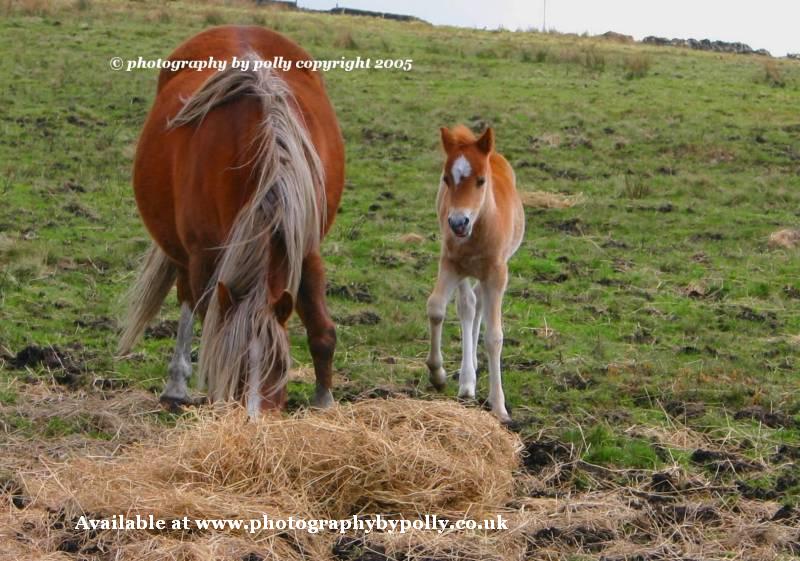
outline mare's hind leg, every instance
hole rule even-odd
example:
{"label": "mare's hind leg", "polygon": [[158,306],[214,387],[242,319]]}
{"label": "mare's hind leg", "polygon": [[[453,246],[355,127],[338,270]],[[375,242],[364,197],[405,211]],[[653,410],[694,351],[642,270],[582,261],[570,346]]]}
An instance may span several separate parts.
{"label": "mare's hind leg", "polygon": [[296,307],[298,313],[306,329],[309,347],[315,369],[316,387],[313,405],[317,407],[325,408],[334,404],[332,393],[332,366],[336,343],[336,332],[326,304],[325,292],[326,288],[325,276],[321,256],[316,252],[312,252],[304,260],[301,280]]}
{"label": "mare's hind leg", "polygon": [[173,355],[168,368],[169,378],[160,399],[163,404],[171,409],[177,408],[185,404],[193,403],[188,391],[188,381],[191,375],[191,346],[193,331],[193,311],[187,277],[185,273],[181,272],[178,277],[178,297],[181,304],[181,314],[177,330],[176,344]]}
{"label": "mare's hind leg", "polygon": [[443,362],[441,347],[442,324],[444,320],[447,305],[455,288],[460,280],[458,274],[444,261],[440,261],[439,272],[435,287],[427,302],[427,312],[430,328],[430,348],[426,363],[429,369],[429,377],[432,385],[438,390],[444,389],[446,382],[446,373],[442,366]]}
{"label": "mare's hind leg", "polygon": [[473,338],[474,331],[473,327],[476,310],[476,298],[470,283],[466,278],[459,281],[458,290],[457,310],[461,326],[462,350],[462,359],[459,377],[459,397],[466,398],[475,398],[476,373],[474,362],[474,347],[476,342]]}

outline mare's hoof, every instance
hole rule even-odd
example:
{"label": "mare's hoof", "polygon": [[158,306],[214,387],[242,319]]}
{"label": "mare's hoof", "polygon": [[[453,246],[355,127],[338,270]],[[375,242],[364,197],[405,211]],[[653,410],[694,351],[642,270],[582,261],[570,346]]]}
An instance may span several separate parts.
{"label": "mare's hoof", "polygon": [[326,409],[332,407],[335,403],[335,401],[330,390],[325,388],[315,390],[315,395],[312,402],[312,407],[320,409]]}
{"label": "mare's hoof", "polygon": [[442,391],[445,389],[447,381],[447,377],[446,373],[444,369],[440,367],[435,371],[430,371],[429,378],[431,385],[438,391]]}
{"label": "mare's hoof", "polygon": [[203,405],[207,402],[207,398],[203,396],[197,398],[193,398],[189,396],[170,396],[162,394],[159,398],[159,402],[164,409],[170,413],[179,414],[183,412],[185,406],[198,406]]}

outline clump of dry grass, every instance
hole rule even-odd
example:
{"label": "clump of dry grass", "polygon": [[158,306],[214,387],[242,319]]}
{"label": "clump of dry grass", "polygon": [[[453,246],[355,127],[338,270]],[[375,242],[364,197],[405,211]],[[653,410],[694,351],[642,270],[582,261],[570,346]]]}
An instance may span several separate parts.
{"label": "clump of dry grass", "polygon": [[645,77],[649,72],[651,65],[650,57],[644,54],[638,53],[637,54],[629,55],[624,58],[623,63],[624,72],[627,79],[636,79]]}
{"label": "clump of dry grass", "polygon": [[352,50],[356,50],[360,47],[350,30],[342,30],[338,35],[334,41],[334,47],[343,49]]}
{"label": "clump of dry grass", "polygon": [[584,202],[584,197],[581,193],[574,195],[566,195],[558,193],[539,191],[526,191],[519,193],[524,206],[532,208],[555,209],[559,209],[570,208]]}
{"label": "clump of dry grass", "polygon": [[796,247],[800,242],[800,230],[796,229],[782,229],[770,234],[768,242],[769,246],[775,248],[783,248],[790,249]]}
{"label": "clump of dry grass", "polygon": [[425,237],[419,234],[411,232],[412,233],[407,233],[400,236],[399,239],[402,243],[411,244],[419,244],[425,242]]}
{"label": "clump of dry grass", "polygon": [[786,82],[781,69],[775,61],[771,59],[768,59],[763,62],[763,73],[761,79],[762,82],[773,87],[785,87]]}
{"label": "clump of dry grass", "polygon": [[4,11],[7,16],[14,11],[26,16],[46,16],[51,14],[53,10],[53,5],[51,0],[17,0],[15,3],[10,1],[5,4]]}

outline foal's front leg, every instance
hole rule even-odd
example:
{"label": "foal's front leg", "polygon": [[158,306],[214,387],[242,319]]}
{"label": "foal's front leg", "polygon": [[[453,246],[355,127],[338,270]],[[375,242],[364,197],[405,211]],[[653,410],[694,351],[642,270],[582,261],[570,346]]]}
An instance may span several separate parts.
{"label": "foal's front leg", "polygon": [[446,307],[459,280],[459,276],[445,260],[440,260],[439,271],[435,287],[427,302],[427,311],[430,327],[430,350],[426,363],[429,369],[430,382],[438,390],[444,389],[446,382],[446,373],[442,366],[443,360],[441,349],[441,341],[442,325],[445,315]]}
{"label": "foal's front leg", "polygon": [[473,292],[476,298],[475,303],[475,314],[473,322],[472,336],[473,358],[473,367],[476,374],[478,370],[478,350],[481,324],[483,315],[482,294],[481,285],[479,281],[473,288]]}
{"label": "foal's front leg", "polygon": [[458,286],[459,293],[457,303],[457,309],[461,326],[462,350],[462,358],[459,376],[459,397],[466,398],[475,398],[476,370],[474,361],[475,353],[474,347],[477,343],[474,334],[473,326],[476,319],[476,299],[475,294],[467,279],[462,279]]}
{"label": "foal's front leg", "polygon": [[491,406],[492,413],[502,422],[506,423],[512,421],[506,409],[501,377],[501,356],[503,344],[502,317],[502,301],[507,282],[507,266],[503,264],[496,267],[485,282],[481,282],[482,300],[486,324],[485,340],[488,357],[489,383],[489,395],[488,400]]}

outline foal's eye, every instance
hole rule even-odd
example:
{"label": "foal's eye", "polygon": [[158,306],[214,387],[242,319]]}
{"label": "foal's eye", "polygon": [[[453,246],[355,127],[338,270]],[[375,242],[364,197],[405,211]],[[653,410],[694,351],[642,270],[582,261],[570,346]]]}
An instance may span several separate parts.
{"label": "foal's eye", "polygon": [[481,176],[480,175],[477,179],[477,186],[480,187],[484,185],[485,183],[485,177]]}
{"label": "foal's eye", "polygon": [[443,177],[442,178],[446,185],[451,186],[452,182],[451,178],[447,175],[443,175]]}

